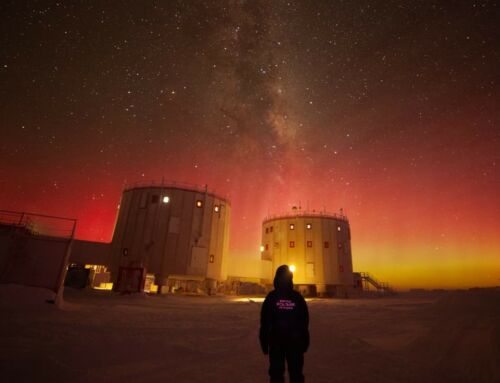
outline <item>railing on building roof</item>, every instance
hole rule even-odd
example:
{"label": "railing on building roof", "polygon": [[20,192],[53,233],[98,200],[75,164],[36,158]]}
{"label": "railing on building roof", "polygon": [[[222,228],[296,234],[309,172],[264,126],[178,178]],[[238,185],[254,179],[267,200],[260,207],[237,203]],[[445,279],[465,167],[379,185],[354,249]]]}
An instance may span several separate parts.
{"label": "railing on building roof", "polygon": [[74,238],[77,219],[33,213],[4,210],[0,210],[0,225],[8,226],[21,229],[30,234],[35,235],[53,237],[68,239]]}
{"label": "railing on building roof", "polygon": [[131,183],[127,183],[123,186],[125,191],[134,189],[139,188],[155,187],[166,188],[171,188],[187,190],[195,191],[201,193],[205,193],[210,194],[230,202],[229,195],[217,193],[215,189],[209,189],[207,185],[201,185],[184,182],[180,182],[167,180],[163,180],[159,182],[154,180],[150,181],[138,181]]}
{"label": "railing on building roof", "polygon": [[293,211],[276,214],[267,215],[263,222],[264,222],[276,219],[291,218],[304,217],[327,218],[337,219],[339,220],[348,221],[347,216],[342,212],[338,214],[336,213],[332,213],[324,211],[318,211],[314,210],[310,211],[306,210],[291,210]]}

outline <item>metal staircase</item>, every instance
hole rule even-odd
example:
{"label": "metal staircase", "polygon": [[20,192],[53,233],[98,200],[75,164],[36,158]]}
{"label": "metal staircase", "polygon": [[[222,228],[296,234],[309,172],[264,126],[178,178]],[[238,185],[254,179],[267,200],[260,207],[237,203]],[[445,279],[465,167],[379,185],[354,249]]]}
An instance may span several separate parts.
{"label": "metal staircase", "polygon": [[386,282],[381,282],[368,273],[366,272],[362,272],[360,273],[363,285],[363,290],[366,291],[370,291],[370,286],[374,287],[378,293],[379,292],[386,294],[395,294],[395,292],[393,288]]}

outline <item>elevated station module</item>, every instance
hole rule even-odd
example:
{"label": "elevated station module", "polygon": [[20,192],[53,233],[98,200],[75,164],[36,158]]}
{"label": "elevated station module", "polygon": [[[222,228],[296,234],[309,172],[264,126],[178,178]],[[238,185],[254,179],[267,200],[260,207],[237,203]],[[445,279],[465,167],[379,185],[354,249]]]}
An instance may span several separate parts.
{"label": "elevated station module", "polygon": [[265,219],[262,224],[261,260],[273,263],[270,269],[274,270],[282,264],[288,264],[294,273],[294,282],[300,291],[305,295],[334,296],[346,296],[362,289],[361,283],[353,272],[350,228],[348,219],[343,213],[337,214],[322,212],[311,212],[294,209],[292,212],[270,216]]}
{"label": "elevated station module", "polygon": [[195,291],[199,289],[215,292],[219,283],[227,278],[228,233],[229,229],[230,203],[227,199],[205,189],[189,186],[173,185],[156,185],[136,186],[125,189],[122,196],[112,241],[109,268],[114,291],[125,291],[152,290],[152,286],[159,292],[169,292],[178,290]]}

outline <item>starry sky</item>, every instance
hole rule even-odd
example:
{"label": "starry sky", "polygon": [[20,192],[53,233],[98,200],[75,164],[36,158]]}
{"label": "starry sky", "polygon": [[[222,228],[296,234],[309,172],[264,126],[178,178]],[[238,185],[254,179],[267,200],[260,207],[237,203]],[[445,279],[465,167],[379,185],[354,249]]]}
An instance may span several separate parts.
{"label": "starry sky", "polygon": [[77,238],[109,242],[123,185],[164,179],[205,185],[232,200],[230,256],[258,259],[261,223],[266,214],[287,211],[293,206],[335,212],[343,207],[351,222],[354,269],[368,272],[399,287],[459,287],[500,285],[499,118],[499,6],[493,1],[126,1],[3,1],[0,5],[0,129],[0,208],[38,212],[78,218]]}

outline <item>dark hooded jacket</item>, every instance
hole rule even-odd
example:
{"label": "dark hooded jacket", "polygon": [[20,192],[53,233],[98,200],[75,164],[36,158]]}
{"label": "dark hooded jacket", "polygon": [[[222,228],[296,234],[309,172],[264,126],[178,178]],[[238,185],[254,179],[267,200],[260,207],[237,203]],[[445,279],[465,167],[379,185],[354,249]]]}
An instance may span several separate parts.
{"label": "dark hooded jacket", "polygon": [[267,354],[270,347],[276,346],[287,348],[292,348],[301,352],[306,352],[309,345],[309,337],[308,324],[309,320],[307,304],[301,294],[293,290],[293,274],[289,271],[288,266],[284,265],[278,268],[274,280],[274,285],[275,289],[268,294],[262,306],[259,337],[262,351]]}

